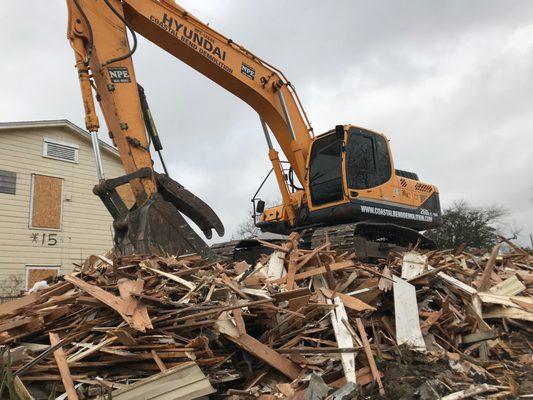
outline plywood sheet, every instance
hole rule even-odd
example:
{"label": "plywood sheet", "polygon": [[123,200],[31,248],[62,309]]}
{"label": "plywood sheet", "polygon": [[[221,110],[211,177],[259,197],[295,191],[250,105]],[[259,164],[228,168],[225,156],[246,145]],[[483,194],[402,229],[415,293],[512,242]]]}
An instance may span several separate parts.
{"label": "plywood sheet", "polygon": [[32,227],[59,229],[61,228],[62,194],[62,184],[63,180],[59,178],[41,175],[34,175],[33,188],[32,221]]}
{"label": "plywood sheet", "polygon": [[58,273],[58,268],[36,268],[28,267],[27,274],[28,274],[27,285],[28,290],[32,288],[36,282],[45,280],[50,277],[56,277]]}
{"label": "plywood sheet", "polygon": [[410,280],[423,273],[424,273],[426,267],[427,261],[427,257],[428,256],[412,252],[404,254],[402,266],[401,278],[405,280]]}

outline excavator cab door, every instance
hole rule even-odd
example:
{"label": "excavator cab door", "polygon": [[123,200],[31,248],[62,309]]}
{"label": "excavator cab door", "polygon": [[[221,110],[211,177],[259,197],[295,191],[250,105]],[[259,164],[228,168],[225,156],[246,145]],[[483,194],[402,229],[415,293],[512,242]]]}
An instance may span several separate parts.
{"label": "excavator cab door", "polygon": [[309,166],[309,187],[311,202],[314,207],[318,207],[327,205],[331,203],[336,203],[343,200],[344,196],[344,192],[342,170],[342,163],[343,140],[336,131],[326,134],[316,139],[312,145]]}

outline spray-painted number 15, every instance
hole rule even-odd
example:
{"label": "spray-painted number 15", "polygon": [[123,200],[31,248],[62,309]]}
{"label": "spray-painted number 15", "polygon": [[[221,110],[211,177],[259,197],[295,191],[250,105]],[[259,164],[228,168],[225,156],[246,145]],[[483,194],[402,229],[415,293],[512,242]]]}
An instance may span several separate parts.
{"label": "spray-painted number 15", "polygon": [[42,245],[53,246],[54,246],[58,243],[57,234],[52,233],[50,234],[44,233],[40,235],[41,234],[35,233],[31,233],[31,238],[33,243],[38,243],[39,239],[40,239]]}

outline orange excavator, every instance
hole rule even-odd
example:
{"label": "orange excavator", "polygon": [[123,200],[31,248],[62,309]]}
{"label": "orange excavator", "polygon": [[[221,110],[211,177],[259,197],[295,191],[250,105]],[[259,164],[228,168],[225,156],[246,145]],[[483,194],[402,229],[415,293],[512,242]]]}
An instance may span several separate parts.
{"label": "orange excavator", "polygon": [[[419,232],[439,225],[441,215],[438,190],[435,186],[420,182],[416,174],[395,169],[388,141],[382,134],[349,124],[336,125],[331,130],[316,136],[293,86],[280,71],[237,43],[219,33],[170,0],[67,0],[69,13],[68,38],[74,51],[85,112],[86,127],[93,139],[99,181],[94,190],[114,218],[115,246],[118,255],[157,252],[174,254],[197,253],[209,258],[212,252],[205,242],[186,222],[184,215],[196,223],[207,238],[211,238],[213,229],[222,237],[224,225],[210,207],[169,176],[162,158],[164,173],[154,171],[150,147],[161,155],[162,145],[143,89],[137,81],[133,61],[139,34],[196,70],[250,105],[258,114],[282,201],[280,205],[266,209],[263,201],[254,196],[254,221],[262,231],[283,234],[302,230],[308,235],[335,237],[335,232],[348,232],[349,241],[362,254],[371,255],[394,247],[417,243],[430,248],[433,243]],[[97,144],[99,124],[95,109],[94,97],[100,105],[113,144],[117,147],[126,172],[124,176],[106,180]],[[129,183],[136,200],[135,206],[128,208],[116,188]],[[273,135],[287,161],[282,161],[274,146]],[[130,32],[132,43],[127,39]]]}

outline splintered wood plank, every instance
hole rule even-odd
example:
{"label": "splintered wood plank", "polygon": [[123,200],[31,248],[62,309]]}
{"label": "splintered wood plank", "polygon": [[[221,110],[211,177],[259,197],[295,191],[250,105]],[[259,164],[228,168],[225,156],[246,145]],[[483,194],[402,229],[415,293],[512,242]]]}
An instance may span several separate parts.
{"label": "splintered wood plank", "polygon": [[489,291],[494,294],[499,295],[514,296],[520,293],[525,290],[526,290],[526,286],[518,279],[516,275],[514,275],[490,288]]}
{"label": "splintered wood plank", "polygon": [[297,378],[301,371],[300,367],[289,359],[280,354],[274,350],[258,341],[258,340],[247,334],[242,335],[235,337],[231,335],[225,334],[226,337],[241,348],[280,372],[289,378],[293,380]]}
{"label": "splintered wood plank", "polygon": [[479,297],[483,303],[496,304],[504,305],[511,307],[516,307],[520,305],[516,301],[520,302],[530,308],[533,308],[533,298],[528,297],[524,296],[505,296],[484,292],[483,293],[479,293]]}
{"label": "splintered wood plank", "polygon": [[289,262],[287,275],[286,282],[286,289],[291,291],[294,287],[295,281],[295,276],[297,269],[296,256],[295,252],[291,252],[289,256]]}
{"label": "splintered wood plank", "polygon": [[[327,272],[326,267],[315,268],[301,273],[296,274],[294,278],[296,281],[306,279],[313,276],[321,275]],[[352,260],[348,260],[330,264],[329,267],[331,271],[343,270],[354,266],[356,264]],[[270,283],[275,284],[284,284],[287,280],[287,276],[274,280]]]}
{"label": "splintered wood plank", "polygon": [[[57,364],[65,390],[67,394],[68,400],[78,400],[78,396],[74,387],[73,379],[70,372],[65,356],[65,354],[62,347],[60,347],[55,350],[53,354]],[[49,332],[50,342],[52,346],[56,345],[60,342],[59,337],[56,333]]]}
{"label": "splintered wood plank", "polygon": [[[338,347],[343,348],[347,347],[349,348],[354,346],[352,335],[346,326],[349,322],[343,302],[340,297],[336,296],[333,300],[329,299],[325,300],[329,303],[333,302],[337,306],[330,315],[333,328]],[[347,382],[351,382],[356,383],[355,362],[355,355],[352,351],[351,353],[340,353],[341,361]]]}
{"label": "splintered wood plank", "polygon": [[157,274],[165,277],[186,287],[190,290],[193,290],[197,287],[193,283],[186,280],[175,275],[156,269],[149,267],[145,262],[141,262],[139,265],[143,268],[147,269]]}
{"label": "splintered wood plank", "polygon": [[127,330],[123,329],[118,329],[108,332],[119,339],[118,340],[122,343],[127,346],[134,346],[138,345],[138,343],[135,339]]}
{"label": "splintered wood plank", "polygon": [[0,324],[0,332],[3,332],[18,328],[27,324],[33,321],[37,317],[24,317],[26,318],[15,319],[11,319],[8,321],[2,324]]}
{"label": "splintered wood plank", "polygon": [[0,316],[8,315],[24,307],[28,306],[37,302],[40,297],[39,293],[33,293],[28,295],[27,295],[5,303],[0,304]]}
{"label": "splintered wood plank", "polygon": [[517,297],[519,296],[515,297],[511,297],[512,302],[528,311],[533,313],[533,305],[529,300],[531,299],[527,298],[527,301],[522,300],[522,297]]}
{"label": "splintered wood plank", "polygon": [[125,302],[124,312],[128,315],[131,316],[137,307],[139,302],[132,296],[132,293],[141,294],[144,285],[144,281],[142,279],[138,279],[135,281],[123,278],[118,280],[118,289],[121,297]]}
{"label": "splintered wood plank", "polygon": [[71,356],[66,360],[70,364],[76,362],[93,354],[98,351],[102,348],[114,342],[119,338],[115,337],[111,337],[113,338],[109,338],[102,340],[99,344],[95,345],[92,345],[91,347],[84,351],[75,354]]}
{"label": "splintered wood plank", "polygon": [[[345,307],[352,309],[356,311],[375,311],[376,308],[362,301],[357,298],[341,293],[336,293],[336,296],[340,297]],[[322,291],[326,297],[331,298],[333,297],[333,291],[326,288],[321,288]]]}
{"label": "splintered wood plank", "polygon": [[381,379],[370,345],[364,326],[360,318],[356,318],[356,322],[359,333],[361,338],[363,342],[363,345],[365,352],[374,380],[378,383],[379,390],[380,396],[385,396],[385,391]]}
{"label": "splintered wood plank", "polygon": [[[449,284],[463,292],[471,296],[477,294],[477,290],[470,286],[453,277],[446,274],[442,272],[440,272],[436,275],[438,276]],[[429,271],[434,269],[434,268],[430,266],[428,266]]]}
{"label": "splintered wood plank", "polygon": [[513,307],[506,308],[501,306],[493,309],[489,312],[484,314],[484,318],[488,319],[495,318],[507,318],[524,320],[533,322],[533,312],[529,312],[518,308],[511,308]]}
{"label": "splintered wood plank", "polygon": [[155,350],[151,350],[151,354],[159,369],[163,372],[167,370],[167,368]]}
{"label": "splintered wood plank", "polygon": [[418,308],[415,287],[402,279],[398,277],[394,276],[393,292],[394,298],[395,317],[396,329],[396,340],[398,345],[405,343],[415,350],[426,350],[425,343],[422,334],[420,326]]}
{"label": "splintered wood plank", "polygon": [[235,308],[237,309],[232,310],[233,317],[235,321],[236,326],[240,336],[247,333],[245,323],[242,316],[242,312],[240,308]]}
{"label": "splintered wood plank", "polygon": [[100,288],[71,275],[67,275],[63,278],[69,282],[88,293],[119,313],[126,322],[132,327],[142,332],[145,332],[147,327],[152,325],[140,325],[134,322],[133,318],[127,314],[128,308],[126,301],[119,297],[115,296]]}
{"label": "splintered wood plank", "polygon": [[147,329],[153,329],[152,323],[147,311],[147,307],[137,299],[132,296],[132,294],[141,294],[145,282],[141,279],[137,279],[136,281],[125,279],[120,279],[118,282],[118,287],[121,298],[125,301],[125,313],[132,318],[133,327],[138,330]]}
{"label": "splintered wood plank", "polygon": [[494,268],[501,244],[498,244],[493,248],[489,259],[486,264],[478,285],[478,290],[483,292],[488,290],[490,286],[490,279],[492,272]]}

